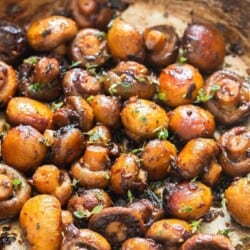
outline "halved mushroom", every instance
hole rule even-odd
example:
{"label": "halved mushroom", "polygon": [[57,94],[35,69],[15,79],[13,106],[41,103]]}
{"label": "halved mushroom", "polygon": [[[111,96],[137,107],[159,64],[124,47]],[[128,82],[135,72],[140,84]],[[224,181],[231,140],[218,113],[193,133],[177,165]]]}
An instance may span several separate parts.
{"label": "halved mushroom", "polygon": [[26,201],[30,198],[31,194],[31,188],[29,184],[27,182],[23,175],[13,168],[5,164],[0,164],[0,219],[5,219],[9,218],[14,217],[19,213],[23,206]]}
{"label": "halved mushroom", "polygon": [[142,219],[140,215],[131,208],[117,207],[112,207],[108,208],[104,208],[101,212],[97,214],[92,216],[89,222],[89,228],[101,234],[114,246],[119,246],[123,242],[129,238],[133,237],[142,236],[144,235],[144,224]]}

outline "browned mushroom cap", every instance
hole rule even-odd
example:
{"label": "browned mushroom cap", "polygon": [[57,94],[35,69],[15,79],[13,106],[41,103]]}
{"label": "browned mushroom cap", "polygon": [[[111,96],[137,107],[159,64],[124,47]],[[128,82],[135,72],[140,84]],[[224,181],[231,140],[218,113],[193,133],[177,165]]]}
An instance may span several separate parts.
{"label": "browned mushroom cap", "polygon": [[114,96],[98,95],[97,95],[93,97],[94,98],[90,101],[90,105],[92,108],[95,116],[95,120],[105,125],[105,126],[113,128],[118,126],[120,122],[120,103],[118,98]]}
{"label": "browned mushroom cap", "polygon": [[108,31],[107,37],[109,50],[115,60],[119,61],[122,60],[132,60],[141,62],[144,60],[145,54],[144,43],[142,34],[139,31],[129,24],[120,19],[115,19],[112,23],[111,27]]}
{"label": "browned mushroom cap", "polygon": [[250,227],[250,215],[249,211],[250,207],[250,182],[249,180],[246,176],[245,178],[241,178],[241,179],[232,183],[225,191],[226,207],[232,217],[241,225],[246,227]]}
{"label": "browned mushroom cap", "polygon": [[13,97],[9,102],[6,109],[6,114],[8,122],[13,126],[19,125],[21,124],[25,125],[29,125],[35,128],[41,132],[42,133],[47,129],[51,128],[52,124],[52,118],[53,114],[49,107],[45,104],[39,101],[26,97]]}
{"label": "browned mushroom cap", "polygon": [[146,63],[147,63],[154,67],[163,67],[175,62],[177,58],[178,54],[179,43],[179,39],[173,27],[172,26],[164,25],[156,25],[158,26],[154,26],[147,28],[144,32],[144,37],[146,49]]}
{"label": "browned mushroom cap", "polygon": [[12,97],[13,95],[14,97],[17,87],[17,83],[15,70],[12,67],[5,63],[1,61],[0,62],[0,107],[1,107],[5,106]]}
{"label": "browned mushroom cap", "polygon": [[68,127],[64,127],[57,131],[54,135],[54,142],[52,146],[51,147],[50,156],[50,160],[52,164],[54,164],[60,168],[65,167],[71,164],[78,159],[82,153],[84,148],[84,137],[80,130],[76,128]]}
{"label": "browned mushroom cap", "polygon": [[90,64],[98,66],[103,65],[107,60],[110,56],[108,52],[107,44],[106,35],[105,33],[101,31],[96,29],[92,29],[88,28],[89,29],[84,29],[78,32],[76,36],[72,42],[70,47],[69,50],[69,54],[72,60],[77,62],[81,62],[81,65],[86,67]]}
{"label": "browned mushroom cap", "polygon": [[84,28],[91,27],[101,29],[101,30],[106,29],[107,24],[109,23],[112,17],[112,12],[110,6],[110,1],[106,0],[70,0],[69,3],[68,9],[69,13],[77,23],[80,28]]}
{"label": "browned mushroom cap", "polygon": [[170,142],[166,140],[162,140],[156,139],[148,142],[145,146],[142,153],[142,161],[143,167],[147,170],[149,179],[152,180],[160,180],[166,178],[170,171],[170,163],[173,158],[177,156],[177,151],[174,145]]}
{"label": "browned mushroom cap", "polygon": [[108,71],[105,77],[104,84],[105,91],[109,94],[119,96],[125,99],[127,99],[133,96],[138,96],[138,98],[151,99],[155,93],[156,86],[153,82],[153,77],[149,70],[143,65],[139,63],[131,61],[122,62],[118,63],[116,67],[112,70]]}
{"label": "browned mushroom cap", "polygon": [[40,51],[49,51],[70,40],[74,38],[74,37],[77,32],[77,27],[75,22],[71,19],[67,18],[63,16],[50,16],[33,22],[27,30],[27,34],[28,42],[33,49]]}
{"label": "browned mushroom cap", "polygon": [[184,147],[178,155],[176,159],[175,165],[176,169],[184,179],[191,179],[197,176],[198,176],[208,168],[211,163],[215,158],[219,151],[219,148],[215,140],[211,139],[201,138],[197,138],[189,141]]}
{"label": "browned mushroom cap", "polygon": [[104,208],[100,213],[99,213],[91,217],[89,223],[89,228],[103,235],[111,244],[115,246],[119,245],[127,239],[132,237],[143,236],[144,232],[143,220],[142,220],[140,215],[131,208],[117,207]]}
{"label": "browned mushroom cap", "polygon": [[3,140],[2,147],[2,156],[5,163],[19,170],[19,171],[27,173],[34,170],[37,167],[45,160],[47,149],[43,142],[43,135],[39,131],[32,127],[27,125],[19,125],[19,126],[11,128],[7,133]]}
{"label": "browned mushroom cap", "polygon": [[153,239],[148,239],[136,237],[135,238],[131,238],[125,241],[122,245],[120,249],[123,250],[133,250],[137,249],[144,250],[163,250],[163,248],[160,244],[156,243]]}
{"label": "browned mushroom cap", "polygon": [[119,158],[118,157],[113,165],[112,164],[111,171],[111,177],[110,181],[111,189],[117,194],[125,194],[130,190],[135,190],[141,192],[145,189],[146,185],[147,178],[145,170],[144,170],[140,168],[139,159],[136,155],[130,154],[122,154]]}
{"label": "browned mushroom cap", "polygon": [[201,234],[197,234],[188,239],[181,247],[180,250],[235,250],[235,249],[232,244],[228,238],[222,235],[217,235]]}
{"label": "browned mushroom cap", "polygon": [[27,46],[27,43],[25,33],[22,27],[16,24],[11,23],[3,21],[1,21],[0,24],[0,60],[2,60],[6,62],[7,63],[14,63],[23,55],[26,50]]}
{"label": "browned mushroom cap", "polygon": [[18,87],[19,94],[23,96],[30,97],[30,98],[42,101],[51,101],[57,98],[61,94],[61,90],[60,73],[62,65],[60,63],[58,58],[42,57],[31,56],[23,61],[23,63],[18,68],[18,78],[19,82]]}
{"label": "browned mushroom cap", "polygon": [[191,64],[203,71],[210,71],[215,69],[219,67],[223,62],[226,50],[225,47],[225,42],[222,34],[215,26],[211,24],[199,23],[193,23],[188,26],[185,31],[182,40],[182,44],[183,48],[186,53],[186,57]]}
{"label": "browned mushroom cap", "polygon": [[107,240],[104,237],[98,233],[88,229],[80,229],[71,237],[64,237],[61,246],[61,250],[83,249],[94,250],[111,250],[111,247]]}
{"label": "browned mushroom cap", "polygon": [[100,94],[102,89],[102,85],[98,79],[94,76],[93,76],[86,71],[77,67],[66,72],[65,76],[64,74],[62,85],[63,83],[63,89],[65,96],[81,96],[84,98],[86,98],[91,95],[95,95]]}
{"label": "browned mushroom cap", "polygon": [[146,237],[154,239],[154,240],[163,244],[166,246],[177,246],[184,242],[184,241],[192,235],[192,230],[190,225],[185,221],[177,219],[163,219],[153,223],[147,231],[146,233]]}
{"label": "browned mushroom cap", "polygon": [[219,140],[218,143],[220,147],[221,151],[219,155],[219,161],[224,171],[228,174],[232,176],[241,176],[249,173],[250,169],[250,159],[249,155],[250,141],[250,132],[246,127],[240,126],[242,127],[236,127],[231,129],[223,134]]}
{"label": "browned mushroom cap", "polygon": [[185,182],[179,184],[171,190],[165,188],[163,192],[163,204],[165,209],[167,213],[174,217],[186,220],[194,220],[199,218],[205,215],[209,210],[212,204],[213,196],[210,188],[200,182]]}
{"label": "browned mushroom cap", "polygon": [[102,125],[99,125],[95,126],[90,130],[87,132],[88,138],[88,142],[86,143],[90,144],[102,146],[108,146],[111,140],[111,132],[108,127]]}
{"label": "browned mushroom cap", "polygon": [[91,107],[86,100],[79,96],[67,96],[65,100],[65,106],[57,110],[56,111],[53,116],[53,124],[57,127],[67,126],[68,125],[75,124],[83,131],[87,131],[91,129],[93,125],[94,119],[94,115],[93,111]]}
{"label": "browned mushroom cap", "polygon": [[214,97],[207,102],[203,105],[212,113],[219,122],[223,124],[228,125],[240,122],[243,119],[249,116],[250,112],[250,104],[249,83],[237,74],[230,71],[221,70],[214,73],[208,78],[204,86],[205,91]]}
{"label": "browned mushroom cap", "polygon": [[215,129],[215,123],[213,115],[209,112],[201,107],[190,104],[186,105],[182,105],[176,108],[170,113],[170,117],[169,126],[180,138],[184,140],[188,140],[199,137],[212,137]]}
{"label": "browned mushroom cap", "polygon": [[[9,166],[4,164],[0,164],[0,197],[1,195],[0,204],[0,219],[4,219],[16,216],[19,212],[26,201],[30,198],[31,194],[31,189],[25,178],[18,171],[13,168]],[[6,189],[8,189],[7,193]]]}

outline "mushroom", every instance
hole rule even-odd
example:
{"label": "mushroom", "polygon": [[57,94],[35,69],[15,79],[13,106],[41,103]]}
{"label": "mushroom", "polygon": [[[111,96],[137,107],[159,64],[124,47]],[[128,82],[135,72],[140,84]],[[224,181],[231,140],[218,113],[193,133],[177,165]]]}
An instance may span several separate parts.
{"label": "mushroom", "polygon": [[144,45],[143,36],[138,30],[131,25],[124,21],[120,19],[115,19],[112,23],[112,25],[108,31],[107,36],[107,38],[109,50],[113,58],[118,61],[125,60],[123,61],[132,60],[140,62],[144,61],[145,55],[145,49]]}
{"label": "mushroom", "polygon": [[149,180],[160,180],[166,178],[169,173],[171,168],[170,163],[171,165],[171,160],[176,157],[177,153],[177,151],[174,145],[170,142],[166,140],[165,140],[153,139],[155,140],[151,140],[145,145],[143,149],[141,159],[142,157],[142,164],[145,170],[147,171]]}
{"label": "mushroom", "polygon": [[49,154],[49,158],[51,163],[57,166],[59,166],[59,168],[68,166],[77,160],[81,155],[84,149],[84,137],[80,130],[76,128],[72,127],[63,127],[54,133],[54,140],[52,145],[51,146]]}
{"label": "mushroom", "polygon": [[174,27],[167,25],[157,25],[145,29],[144,34],[144,38],[146,50],[146,57],[145,62],[153,67],[164,67],[175,62],[177,58],[179,45],[180,44],[178,36],[175,31]]}
{"label": "mushroom", "polygon": [[63,91],[66,97],[67,96],[80,96],[84,98],[86,98],[92,95],[96,95],[101,93],[102,91],[102,84],[98,79],[97,77],[90,74],[89,72],[79,68],[75,68],[66,72],[63,78],[62,84],[63,86]]}
{"label": "mushroom", "polygon": [[13,168],[5,164],[0,163],[0,220],[9,218],[14,217],[19,214],[20,211],[26,201],[30,198],[31,194],[31,188],[29,184],[27,182],[23,175]]}
{"label": "mushroom", "polygon": [[246,126],[238,126],[240,127],[235,127],[223,133],[218,142],[220,148],[219,161],[223,169],[223,171],[231,176],[242,176],[250,172],[250,159],[249,155],[250,141],[250,133]]}
{"label": "mushroom", "polygon": [[114,96],[100,95],[96,95],[89,101],[90,105],[92,108],[95,116],[95,120],[108,127],[113,128],[117,128],[120,123],[120,103],[118,98]]}
{"label": "mushroom", "polygon": [[139,63],[132,61],[125,61],[119,62],[115,68],[107,72],[104,81],[104,87],[106,92],[112,95],[119,96],[123,98],[123,99],[127,99],[133,96],[137,96],[138,98],[147,99],[151,99],[155,93],[156,89],[156,85],[154,83],[154,79],[152,75],[148,69],[143,65]]}
{"label": "mushroom", "polygon": [[47,151],[47,147],[42,143],[43,139],[43,135],[36,129],[31,126],[27,125],[19,125],[19,126],[11,128],[7,133],[4,138],[2,144],[2,157],[5,163],[22,172],[28,173],[34,171],[45,159]]}
{"label": "mushroom", "polygon": [[250,183],[249,178],[245,177],[235,181],[225,190],[224,195],[224,196],[226,200],[226,207],[230,215],[242,226],[246,227],[250,227],[250,216],[249,211],[250,205],[250,201],[249,197],[250,193]]}
{"label": "mushroom", "polygon": [[127,194],[128,190],[135,190],[139,192],[141,192],[145,189],[146,185],[147,177],[145,170],[141,169],[139,163],[139,158],[135,155],[128,153],[130,154],[123,154],[118,157],[114,163],[111,168],[111,175],[110,184],[112,191],[116,193],[117,194]]}
{"label": "mushroom", "polygon": [[7,63],[16,63],[25,52],[27,48],[27,42],[24,29],[20,26],[18,24],[14,24],[9,22],[1,21],[0,24],[0,60],[1,60]]}
{"label": "mushroom", "polygon": [[171,246],[178,246],[182,243],[187,239],[192,236],[192,230],[190,225],[186,221],[178,219],[163,219],[157,221],[153,223],[147,231],[146,233],[146,237],[153,239],[157,242],[161,243],[162,244],[167,248]]}
{"label": "mushroom", "polygon": [[181,247],[180,250],[202,250],[206,249],[223,250],[235,250],[235,249],[232,244],[228,238],[222,235],[202,234],[197,234],[188,239]]}
{"label": "mushroom", "polygon": [[187,143],[182,149],[178,155],[175,162],[175,170],[180,174],[182,178],[189,180],[205,172],[209,169],[211,163],[212,163],[216,160],[216,156],[219,152],[219,148],[215,140],[211,139],[201,138],[197,138],[189,141]]}
{"label": "mushroom", "polygon": [[209,112],[201,107],[190,104],[182,105],[178,107],[171,111],[169,117],[170,117],[169,126],[172,131],[178,135],[180,139],[187,141],[195,138],[202,137],[212,137],[215,129],[215,123],[213,115]]}
{"label": "mushroom", "polygon": [[88,145],[82,157],[77,162],[72,165],[70,170],[71,174],[75,179],[79,181],[80,185],[87,188],[102,188],[106,187],[109,183],[110,179],[110,175],[109,165],[110,167],[109,151],[106,147],[95,145]]}
{"label": "mushroom", "polygon": [[90,219],[88,227],[93,230],[101,234],[114,246],[118,246],[122,244],[126,239],[133,237],[139,237],[144,235],[144,228],[143,221],[140,215],[131,208],[117,207],[110,207],[104,209],[99,213],[92,216]]}
{"label": "mushroom", "polygon": [[230,125],[238,123],[248,117],[250,113],[250,103],[249,86],[249,82],[233,72],[224,70],[220,70],[213,73],[205,82],[204,89],[207,94],[211,96],[210,100],[204,103],[204,105],[208,111],[209,111],[215,116],[216,120],[222,124],[226,125]]}
{"label": "mushroom", "polygon": [[90,249],[107,250],[111,250],[111,247],[108,241],[100,234],[92,230],[88,229],[76,229],[73,235],[71,236],[67,236],[63,238],[60,250],[84,249]]}
{"label": "mushroom", "polygon": [[138,237],[134,237],[134,238],[127,239],[122,245],[120,249],[123,250],[132,250],[136,249],[145,250],[163,250],[163,248],[160,244],[156,243],[153,239],[147,239]]}
{"label": "mushroom", "polygon": [[58,97],[61,93],[61,79],[60,74],[62,70],[63,65],[59,60],[59,58],[53,57],[41,57],[31,56],[23,61],[23,63],[18,68],[18,77],[19,81],[18,88],[19,94],[23,96],[29,97],[36,100],[43,101],[52,101]]}
{"label": "mushroom", "polygon": [[163,69],[160,74],[159,81],[159,90],[158,97],[162,102],[171,107],[175,107],[186,104],[190,104],[195,101],[199,91],[203,85],[203,77],[195,67],[189,64],[185,64],[175,63],[177,64],[172,64]]}
{"label": "mushroom", "polygon": [[194,220],[199,218],[205,215],[209,210],[212,204],[213,196],[210,188],[200,182],[185,182],[179,184],[170,190],[167,188],[164,189],[163,194],[163,205],[167,213],[177,218],[185,220]]}
{"label": "mushroom", "polygon": [[100,29],[102,30],[105,29],[112,18],[112,12],[110,6],[110,2],[107,0],[71,0],[67,8],[68,11],[70,16],[76,21],[77,25],[81,28],[85,28],[90,27]]}
{"label": "mushroom", "polygon": [[126,134],[132,139],[138,142],[147,139],[151,139],[155,138],[160,131],[168,128],[169,119],[167,114],[165,110],[154,102],[147,100],[143,99],[131,98],[125,105],[121,112],[121,117],[122,125],[124,126]]}
{"label": "mushroom", "polygon": [[27,37],[29,45],[34,49],[40,51],[49,51],[70,40],[73,39],[77,32],[77,26],[75,22],[71,19],[63,16],[49,16],[35,21],[30,25],[27,31]]}
{"label": "mushroom", "polygon": [[75,124],[83,131],[87,131],[91,129],[93,125],[94,119],[94,115],[93,110],[86,100],[79,96],[69,96],[65,98],[65,106],[56,110],[54,114],[53,115],[53,122],[52,122],[55,127],[61,127],[69,125]]}
{"label": "mushroom", "polygon": [[210,23],[191,23],[186,29],[183,36],[182,41],[182,46],[186,57],[189,63],[193,65],[203,71],[209,72],[217,68],[222,65],[226,51],[224,38],[222,34],[216,27],[216,26]]}
{"label": "mushroom", "polygon": [[67,172],[63,170],[58,169],[55,165],[43,165],[38,167],[33,175],[32,180],[33,178],[33,183],[37,191],[43,194],[50,194],[55,196],[61,202],[62,206],[64,205],[69,198],[72,192],[72,185],[71,180]]}
{"label": "mushroom", "polygon": [[96,29],[87,28],[79,31],[76,35],[71,44],[69,48],[69,55],[72,60],[77,62],[81,62],[81,66],[87,67],[90,65],[100,66],[104,64],[110,57],[109,53],[108,52],[107,44],[106,33]]}
{"label": "mushroom", "polygon": [[9,123],[13,126],[19,125],[21,124],[25,125],[29,125],[35,128],[41,132],[42,134],[46,129],[50,129],[52,126],[52,118],[53,114],[49,107],[45,104],[39,101],[26,97],[13,97],[9,102],[6,109],[6,117]]}
{"label": "mushroom", "polygon": [[15,70],[10,66],[4,62],[2,61],[0,61],[0,107],[2,107],[6,105],[9,101],[15,95],[17,87],[17,82]]}

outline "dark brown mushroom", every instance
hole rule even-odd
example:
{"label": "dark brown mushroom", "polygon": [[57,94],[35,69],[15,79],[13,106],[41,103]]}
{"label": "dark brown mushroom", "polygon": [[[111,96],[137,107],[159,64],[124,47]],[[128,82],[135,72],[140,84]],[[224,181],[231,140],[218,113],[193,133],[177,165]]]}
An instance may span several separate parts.
{"label": "dark brown mushroom", "polygon": [[119,246],[123,242],[129,238],[134,237],[139,237],[144,235],[144,228],[143,221],[140,215],[131,208],[117,207],[104,208],[100,213],[99,213],[91,217],[89,223],[89,228],[101,234],[114,246]]}
{"label": "dark brown mushroom", "polygon": [[1,21],[0,24],[0,60],[1,60],[7,63],[16,63],[25,52],[27,48],[27,42],[24,29],[20,26],[18,24],[8,23],[10,22]]}
{"label": "dark brown mushroom", "polygon": [[18,214],[26,201],[30,198],[31,194],[31,188],[27,182],[23,175],[13,168],[5,164],[0,164],[0,220],[9,218],[14,217]]}

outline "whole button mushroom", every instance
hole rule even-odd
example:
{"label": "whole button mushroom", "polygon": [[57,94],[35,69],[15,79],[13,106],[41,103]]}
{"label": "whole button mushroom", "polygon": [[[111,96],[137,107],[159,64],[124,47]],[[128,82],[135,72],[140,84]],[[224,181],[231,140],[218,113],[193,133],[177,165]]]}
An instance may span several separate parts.
{"label": "whole button mushroom", "polygon": [[73,39],[77,32],[77,26],[75,22],[71,19],[61,16],[50,16],[33,22],[30,26],[27,31],[27,37],[29,45],[34,49],[40,51],[49,51],[59,46],[60,45]]}
{"label": "whole button mushroom", "polygon": [[14,127],[9,130],[3,140],[2,145],[2,157],[4,162],[18,170],[22,172],[28,173],[34,171],[34,169],[40,165],[45,159],[47,151],[47,147],[43,144],[43,135],[36,129],[31,126],[27,125],[19,125],[16,127]]}
{"label": "whole button mushroom", "polygon": [[123,243],[120,249],[123,250],[132,250],[136,249],[145,250],[163,250],[163,248],[160,244],[156,243],[153,239],[147,239],[138,237],[134,237],[127,240]]}
{"label": "whole button mushroom", "polygon": [[183,36],[182,41],[182,46],[185,52],[185,56],[187,57],[189,63],[193,65],[203,71],[210,71],[214,70],[220,66],[223,62],[226,50],[225,47],[225,43],[224,38],[222,34],[213,24],[203,23],[191,23],[186,29]]}
{"label": "whole button mushroom", "polygon": [[145,51],[143,37],[141,33],[139,31],[129,24],[120,19],[115,19],[112,23],[111,27],[108,31],[107,37],[108,45],[110,52],[115,60],[119,61],[124,60],[133,60],[141,62],[144,60],[145,56]]}

